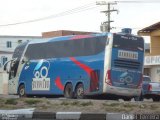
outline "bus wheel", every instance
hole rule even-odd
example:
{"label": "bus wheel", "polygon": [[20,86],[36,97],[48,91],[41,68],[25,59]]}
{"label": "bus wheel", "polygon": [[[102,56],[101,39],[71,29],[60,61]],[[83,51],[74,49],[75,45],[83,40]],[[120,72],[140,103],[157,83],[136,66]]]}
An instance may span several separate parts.
{"label": "bus wheel", "polygon": [[24,85],[20,85],[18,92],[20,98],[21,97],[26,97],[25,88],[25,86]]}
{"label": "bus wheel", "polygon": [[78,99],[83,99],[84,97],[84,87],[82,83],[81,83],[77,85],[75,93],[75,97]]}
{"label": "bus wheel", "polygon": [[73,87],[71,83],[68,83],[65,87],[64,92],[64,96],[67,98],[73,98]]}

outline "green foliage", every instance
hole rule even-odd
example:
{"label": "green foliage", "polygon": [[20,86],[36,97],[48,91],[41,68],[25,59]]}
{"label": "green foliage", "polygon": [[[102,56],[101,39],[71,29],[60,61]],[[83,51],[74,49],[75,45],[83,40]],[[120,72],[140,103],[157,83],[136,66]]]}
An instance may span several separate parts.
{"label": "green foliage", "polygon": [[83,102],[79,105],[84,106],[89,106],[94,104],[90,101],[86,102]]}
{"label": "green foliage", "polygon": [[5,105],[6,104],[16,105],[18,103],[17,100],[18,99],[8,99],[5,101]]}
{"label": "green foliage", "polygon": [[35,99],[28,99],[24,101],[26,104],[31,105],[36,104],[42,101]]}

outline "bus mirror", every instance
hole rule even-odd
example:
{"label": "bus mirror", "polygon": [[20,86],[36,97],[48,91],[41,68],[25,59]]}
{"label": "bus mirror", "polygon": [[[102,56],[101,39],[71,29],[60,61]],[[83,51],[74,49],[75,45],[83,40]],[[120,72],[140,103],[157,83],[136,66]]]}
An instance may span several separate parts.
{"label": "bus mirror", "polygon": [[6,71],[7,69],[7,62],[4,66],[3,70]]}
{"label": "bus mirror", "polygon": [[30,63],[29,59],[26,63],[28,66]]}
{"label": "bus mirror", "polygon": [[10,64],[7,64],[11,62],[12,61],[9,61],[5,63],[3,68],[4,72],[5,70],[8,74],[10,70]]}
{"label": "bus mirror", "polygon": [[29,60],[25,57],[23,58],[21,63],[24,64],[24,63],[28,64]]}
{"label": "bus mirror", "polygon": [[24,64],[25,62],[23,58],[21,63]]}
{"label": "bus mirror", "polygon": [[24,64],[25,62],[28,66],[30,64],[30,60],[27,58],[25,57],[23,58],[21,63]]}

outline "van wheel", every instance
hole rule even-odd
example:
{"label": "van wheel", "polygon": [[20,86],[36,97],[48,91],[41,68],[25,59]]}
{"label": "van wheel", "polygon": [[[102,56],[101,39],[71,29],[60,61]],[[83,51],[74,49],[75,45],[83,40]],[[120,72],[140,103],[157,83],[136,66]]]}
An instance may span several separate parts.
{"label": "van wheel", "polygon": [[139,97],[139,101],[143,101],[144,99],[144,97],[141,91],[141,95]]}
{"label": "van wheel", "polygon": [[156,97],[151,98],[154,99],[152,100],[156,102],[160,101],[160,98]]}
{"label": "van wheel", "polygon": [[19,97],[26,97],[25,86],[24,85],[20,85],[18,92]]}
{"label": "van wheel", "polygon": [[64,92],[64,96],[67,98],[73,98],[73,87],[71,83],[68,83],[65,87]]}
{"label": "van wheel", "polygon": [[78,99],[83,99],[84,97],[84,87],[82,83],[81,83],[77,85],[75,93],[75,97]]}

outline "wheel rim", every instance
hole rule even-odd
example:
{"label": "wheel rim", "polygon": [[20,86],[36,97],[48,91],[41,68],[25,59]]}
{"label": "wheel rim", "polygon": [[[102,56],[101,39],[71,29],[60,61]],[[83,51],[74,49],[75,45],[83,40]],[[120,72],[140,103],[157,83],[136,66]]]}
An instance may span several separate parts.
{"label": "wheel rim", "polygon": [[83,87],[79,87],[77,90],[77,95],[78,97],[82,97],[84,93]]}
{"label": "wheel rim", "polygon": [[20,91],[20,96],[24,96],[25,92],[24,88],[21,88]]}

